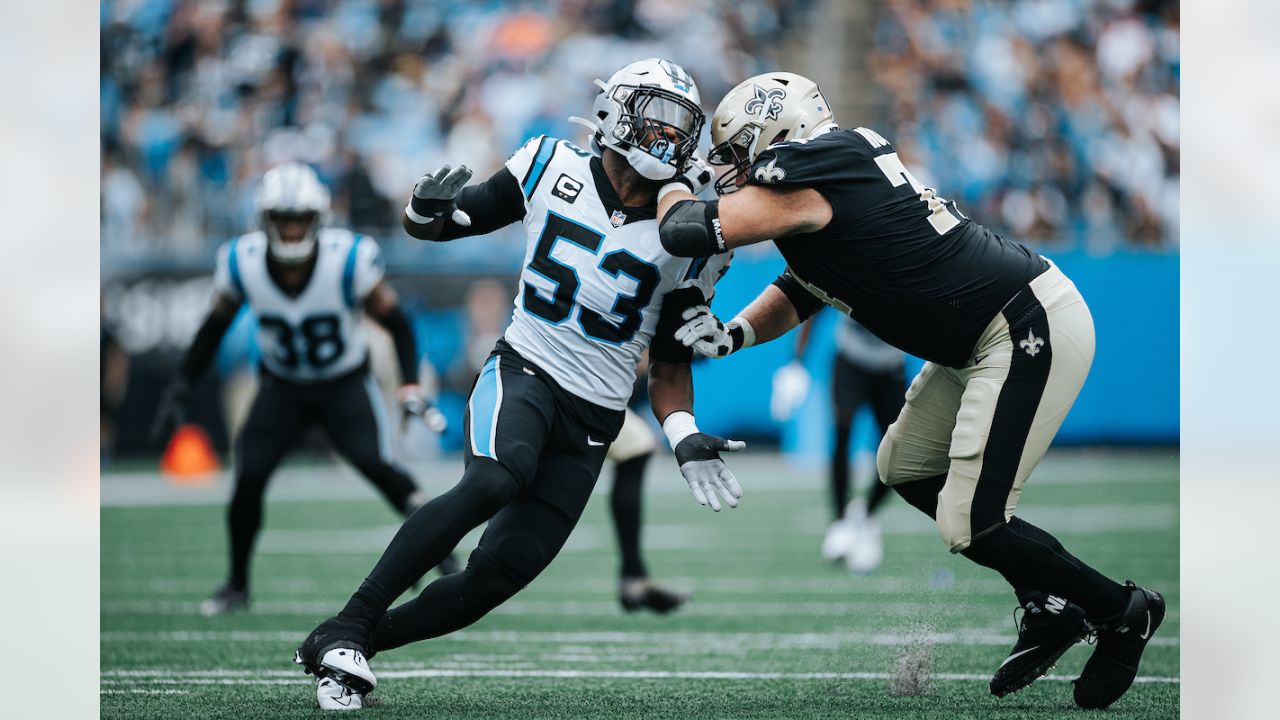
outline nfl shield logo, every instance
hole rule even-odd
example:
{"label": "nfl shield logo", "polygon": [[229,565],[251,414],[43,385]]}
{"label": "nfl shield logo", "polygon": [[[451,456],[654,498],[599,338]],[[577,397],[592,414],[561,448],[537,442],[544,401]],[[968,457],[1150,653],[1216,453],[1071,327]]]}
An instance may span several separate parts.
{"label": "nfl shield logo", "polygon": [[620,227],[626,222],[626,214],[619,210],[614,210],[610,218],[611,223],[615,227]]}

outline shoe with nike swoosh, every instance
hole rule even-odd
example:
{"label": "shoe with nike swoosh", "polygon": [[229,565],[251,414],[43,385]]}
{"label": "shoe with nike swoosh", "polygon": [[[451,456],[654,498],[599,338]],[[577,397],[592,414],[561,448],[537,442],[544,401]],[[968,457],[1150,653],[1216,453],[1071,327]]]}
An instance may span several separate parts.
{"label": "shoe with nike swoosh", "polygon": [[990,684],[991,694],[1001,697],[1026,687],[1047,673],[1062,655],[1085,636],[1089,629],[1085,611],[1080,607],[1057,596],[1048,596],[1042,603],[1027,601],[1021,620],[1018,624],[1018,638],[1009,655],[994,674]]}
{"label": "shoe with nike swoosh", "polygon": [[1096,647],[1078,679],[1074,681],[1074,698],[1077,705],[1086,709],[1104,709],[1124,695],[1136,678],[1141,657],[1148,643],[1165,618],[1166,606],[1164,598],[1158,593],[1127,582],[1130,593],[1128,605],[1117,621],[1097,628],[1098,637]]}

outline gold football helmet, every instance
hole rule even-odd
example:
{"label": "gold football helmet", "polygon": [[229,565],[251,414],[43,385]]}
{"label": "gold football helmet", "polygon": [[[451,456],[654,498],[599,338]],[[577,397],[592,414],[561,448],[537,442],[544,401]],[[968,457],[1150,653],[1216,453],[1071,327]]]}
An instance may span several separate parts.
{"label": "gold football helmet", "polygon": [[830,106],[814,81],[799,75],[787,72],[769,72],[749,78],[730,91],[719,104],[712,119],[711,130],[712,148],[707,159],[714,165],[733,165],[733,170],[724,173],[715,184],[716,193],[723,195],[736,190],[745,179],[752,163],[760,152],[773,143],[808,138],[834,124]]}

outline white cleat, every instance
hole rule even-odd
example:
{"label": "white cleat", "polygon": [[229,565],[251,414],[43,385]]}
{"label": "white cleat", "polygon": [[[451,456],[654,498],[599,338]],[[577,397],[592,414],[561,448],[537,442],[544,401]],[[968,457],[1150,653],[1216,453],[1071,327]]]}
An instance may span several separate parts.
{"label": "white cleat", "polygon": [[859,515],[850,514],[850,522],[854,538],[849,551],[845,557],[847,570],[855,574],[867,574],[878,568],[883,561],[883,545],[881,529],[878,520],[867,516],[864,509]]}
{"label": "white cleat", "polygon": [[845,519],[835,521],[828,526],[821,549],[822,557],[826,560],[834,562],[838,561],[845,557],[854,538],[853,531],[849,523]]}
{"label": "white cleat", "polygon": [[321,676],[333,679],[360,695],[369,694],[377,685],[377,681],[361,651],[351,648],[338,647],[327,651],[321,659]]}
{"label": "white cleat", "polygon": [[317,685],[317,702],[321,710],[356,710],[363,708],[363,699],[361,695],[352,691],[343,685],[330,678],[322,678]]}

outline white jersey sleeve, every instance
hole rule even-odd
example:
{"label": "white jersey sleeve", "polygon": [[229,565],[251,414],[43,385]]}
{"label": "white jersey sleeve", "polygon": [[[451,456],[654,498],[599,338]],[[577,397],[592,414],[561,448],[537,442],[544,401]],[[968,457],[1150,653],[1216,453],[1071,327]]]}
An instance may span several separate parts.
{"label": "white jersey sleeve", "polygon": [[506,161],[505,166],[519,184],[528,207],[530,196],[547,167],[556,148],[557,140],[542,134],[530,139]]}
{"label": "white jersey sleeve", "polygon": [[356,246],[349,262],[355,263],[352,269],[352,290],[351,303],[352,307],[359,307],[371,291],[383,278],[385,274],[385,263],[379,245],[372,237],[361,235],[356,235]]}
{"label": "white jersey sleeve", "polygon": [[226,297],[235,302],[240,303],[246,301],[243,284],[239,270],[239,261],[235,253],[237,240],[232,240],[222,244],[219,248],[216,255],[214,277],[214,286],[215,294]]}

